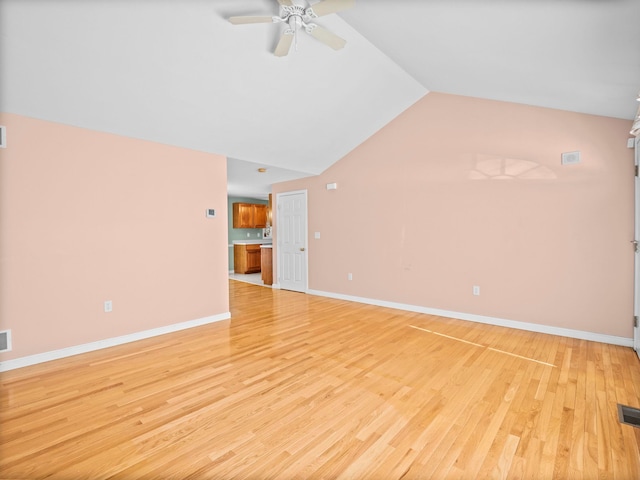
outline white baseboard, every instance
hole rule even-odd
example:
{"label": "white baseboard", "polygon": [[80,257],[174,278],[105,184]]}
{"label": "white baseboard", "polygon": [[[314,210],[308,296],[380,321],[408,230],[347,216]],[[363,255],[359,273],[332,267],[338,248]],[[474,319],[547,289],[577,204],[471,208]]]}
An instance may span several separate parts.
{"label": "white baseboard", "polygon": [[391,308],[420,313],[435,315],[450,318],[523,330],[591,341],[629,347],[633,348],[633,338],[629,338],[550,326],[497,318],[479,315],[443,310],[425,307],[354,296],[315,290],[307,290],[309,294]]}
{"label": "white baseboard", "polygon": [[106,348],[157,336],[199,326],[224,320],[231,318],[230,312],[224,313],[179,323],[126,335],[75,346],[28,356],[6,361],[0,362],[0,372],[8,371],[14,369],[37,364]]}

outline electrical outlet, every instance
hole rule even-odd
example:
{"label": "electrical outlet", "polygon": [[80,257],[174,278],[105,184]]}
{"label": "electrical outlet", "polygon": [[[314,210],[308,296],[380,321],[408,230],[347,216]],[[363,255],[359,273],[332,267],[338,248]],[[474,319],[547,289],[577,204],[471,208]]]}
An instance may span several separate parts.
{"label": "electrical outlet", "polygon": [[478,286],[473,286],[473,295],[475,296],[479,296],[480,294],[480,287]]}
{"label": "electrical outlet", "polygon": [[108,300],[104,302],[104,312],[107,313],[112,312],[112,301],[110,300]]}
{"label": "electrical outlet", "polygon": [[353,276],[352,273],[348,273],[348,279],[349,281],[353,280]]}

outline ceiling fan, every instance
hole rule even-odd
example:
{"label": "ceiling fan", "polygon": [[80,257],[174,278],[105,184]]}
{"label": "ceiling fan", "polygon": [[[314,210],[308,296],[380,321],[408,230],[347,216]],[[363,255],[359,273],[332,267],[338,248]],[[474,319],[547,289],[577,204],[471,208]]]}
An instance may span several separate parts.
{"label": "ceiling fan", "polygon": [[324,0],[306,8],[296,4],[291,0],[277,0],[280,5],[280,16],[238,16],[230,17],[229,21],[233,24],[272,23],[283,23],[287,25],[276,47],[274,54],[279,57],[286,56],[289,52],[294,39],[297,45],[297,33],[301,29],[323,43],[335,50],[345,47],[346,41],[328,30],[312,22],[313,19],[350,8],[354,5],[355,0]]}

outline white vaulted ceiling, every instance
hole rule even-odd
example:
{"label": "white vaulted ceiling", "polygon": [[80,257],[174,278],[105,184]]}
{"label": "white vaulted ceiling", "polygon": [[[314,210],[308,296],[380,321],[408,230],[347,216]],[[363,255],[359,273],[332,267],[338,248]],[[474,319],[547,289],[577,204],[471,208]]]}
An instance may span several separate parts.
{"label": "white vaulted ceiling", "polygon": [[[324,16],[316,22],[348,40],[345,48],[336,52],[304,34],[298,40],[298,50],[281,59],[271,54],[283,26],[270,24],[232,25],[226,19],[233,15],[276,15],[278,10],[277,0],[0,0],[0,110],[13,113],[228,156],[230,194],[263,197],[269,182],[321,173],[431,90],[528,104],[632,120],[637,108],[636,95],[640,89],[640,0],[356,0],[356,7],[337,15]],[[255,167],[268,166],[267,176],[247,175]]]}

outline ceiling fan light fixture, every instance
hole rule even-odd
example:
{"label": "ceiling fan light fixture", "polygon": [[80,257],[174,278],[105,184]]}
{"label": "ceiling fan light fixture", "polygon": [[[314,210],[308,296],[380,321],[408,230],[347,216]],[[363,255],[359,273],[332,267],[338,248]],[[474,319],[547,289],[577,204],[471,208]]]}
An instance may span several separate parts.
{"label": "ceiling fan light fixture", "polygon": [[288,18],[287,22],[290,28],[296,30],[302,26],[303,22],[301,17],[297,15],[292,15]]}
{"label": "ceiling fan light fixture", "polygon": [[259,16],[259,17],[238,16],[230,17],[229,21],[233,24],[266,23],[286,23],[286,27],[282,34],[274,52],[275,56],[282,57],[288,54],[293,42],[297,51],[297,39],[299,30],[304,29],[306,33],[333,49],[338,50],[345,46],[346,41],[328,30],[312,23],[310,20],[350,8],[355,4],[355,0],[322,0],[306,8],[300,5],[293,4],[293,0],[277,0],[280,6],[280,16],[276,17]]}

